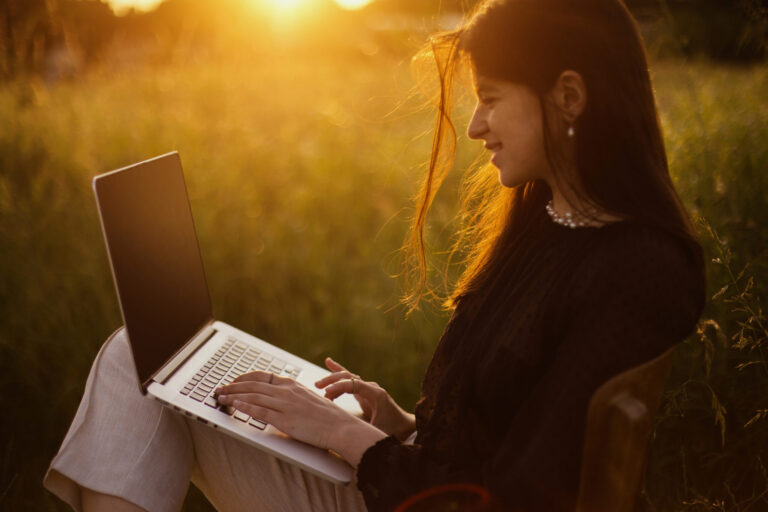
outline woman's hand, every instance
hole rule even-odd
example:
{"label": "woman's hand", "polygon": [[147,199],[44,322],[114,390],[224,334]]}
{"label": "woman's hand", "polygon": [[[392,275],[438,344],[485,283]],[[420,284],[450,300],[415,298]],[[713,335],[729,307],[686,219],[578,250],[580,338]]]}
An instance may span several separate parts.
{"label": "woman's hand", "polygon": [[415,415],[406,412],[395,402],[387,392],[376,383],[364,381],[357,375],[350,372],[340,364],[328,357],[325,362],[327,367],[334,373],[316,382],[315,386],[321,389],[325,387],[325,397],[332,400],[345,393],[353,394],[362,408],[366,420],[382,431],[390,435],[394,435],[403,442],[415,429]]}
{"label": "woman's hand", "polygon": [[216,392],[218,401],[222,404],[231,406],[257,419],[267,422],[286,434],[296,439],[321,448],[335,451],[354,467],[358,464],[360,459],[367,448],[388,435],[375,427],[356,417],[292,379],[278,376],[268,372],[256,371],[240,376],[229,385],[218,388]]}

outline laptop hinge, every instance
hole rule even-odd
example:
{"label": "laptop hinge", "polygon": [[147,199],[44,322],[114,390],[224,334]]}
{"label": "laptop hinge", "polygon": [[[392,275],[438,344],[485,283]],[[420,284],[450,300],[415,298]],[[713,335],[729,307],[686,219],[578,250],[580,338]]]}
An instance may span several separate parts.
{"label": "laptop hinge", "polygon": [[162,384],[172,376],[174,372],[206,342],[216,333],[215,329],[210,323],[204,327],[165,365],[155,374],[151,380],[158,382]]}

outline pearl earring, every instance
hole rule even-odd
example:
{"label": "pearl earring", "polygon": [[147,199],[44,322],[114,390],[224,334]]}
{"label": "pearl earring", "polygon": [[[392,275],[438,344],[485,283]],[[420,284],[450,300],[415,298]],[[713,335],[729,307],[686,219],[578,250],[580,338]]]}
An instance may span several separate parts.
{"label": "pearl earring", "polygon": [[569,126],[567,133],[568,137],[573,137],[575,133],[573,126]]}

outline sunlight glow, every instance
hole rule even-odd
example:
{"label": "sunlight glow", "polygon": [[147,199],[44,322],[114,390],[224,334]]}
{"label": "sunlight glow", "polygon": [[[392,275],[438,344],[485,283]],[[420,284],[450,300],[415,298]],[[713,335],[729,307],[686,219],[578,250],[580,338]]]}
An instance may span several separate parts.
{"label": "sunlight glow", "polygon": [[371,0],[335,0],[336,3],[341,7],[345,9],[358,9],[363,7],[370,3]]}
{"label": "sunlight glow", "polygon": [[[163,0],[106,0],[116,14],[124,14],[131,9],[135,9],[141,11],[148,11],[153,9],[163,2]],[[255,0],[258,2],[265,2],[280,10],[295,10],[307,4],[310,0]],[[373,0],[334,0],[336,4],[342,8],[350,10],[359,9],[369,4]]]}
{"label": "sunlight glow", "polygon": [[159,5],[163,0],[108,0],[107,2],[116,14],[124,14],[132,8],[141,11],[148,11],[153,9]]}
{"label": "sunlight glow", "polygon": [[272,5],[277,8],[287,10],[292,10],[297,8],[307,2],[304,0],[268,0]]}
{"label": "sunlight glow", "polygon": [[[156,7],[165,0],[106,0],[116,14],[121,15],[127,13],[131,8],[140,11],[150,11]],[[249,0],[255,4],[269,5],[278,11],[295,11],[307,6],[312,3],[317,3],[313,0]],[[337,5],[344,9],[352,10],[359,9],[369,4],[373,0],[334,0]]]}

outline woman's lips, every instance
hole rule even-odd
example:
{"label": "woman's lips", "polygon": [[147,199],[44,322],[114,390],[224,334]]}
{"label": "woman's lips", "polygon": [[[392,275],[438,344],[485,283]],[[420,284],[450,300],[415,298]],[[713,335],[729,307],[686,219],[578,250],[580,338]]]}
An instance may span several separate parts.
{"label": "woman's lips", "polygon": [[502,148],[502,144],[501,143],[497,143],[491,144],[486,143],[485,145],[485,149],[494,152],[494,153],[498,151]]}

